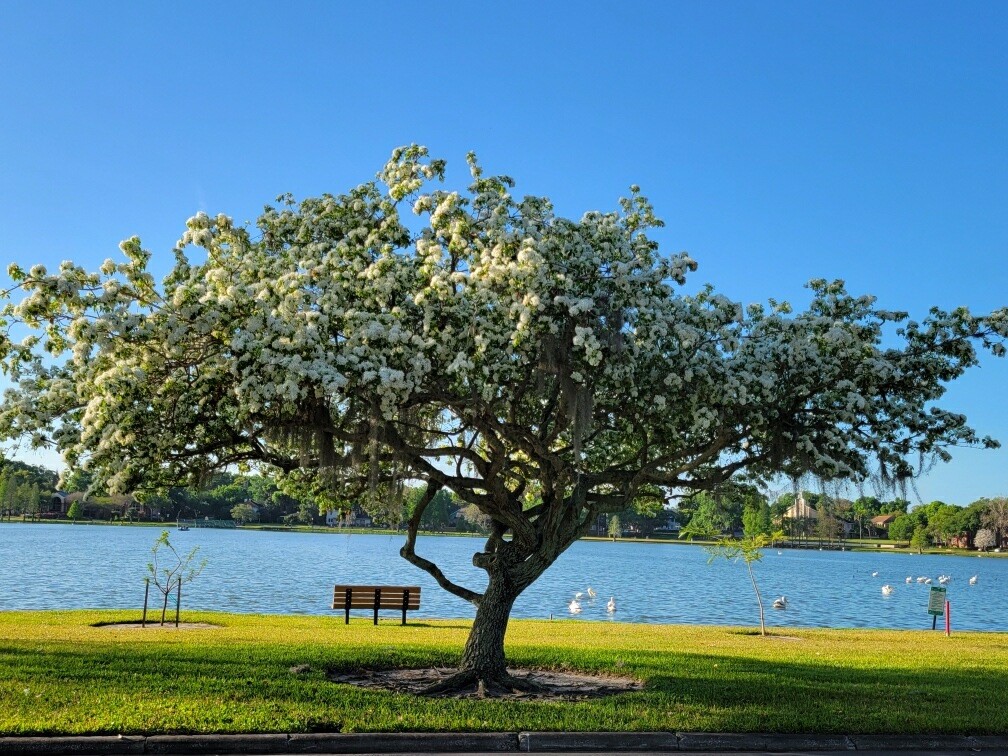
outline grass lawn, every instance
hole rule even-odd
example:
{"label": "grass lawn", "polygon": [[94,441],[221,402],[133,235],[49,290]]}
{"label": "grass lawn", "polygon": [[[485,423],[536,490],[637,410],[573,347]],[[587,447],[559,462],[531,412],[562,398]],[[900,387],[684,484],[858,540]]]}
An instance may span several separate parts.
{"label": "grass lawn", "polygon": [[[364,616],[345,626],[341,617],[273,616],[185,612],[184,621],[220,624],[211,629],[145,631],[92,626],[96,623],[138,620],[137,612],[75,611],[71,612],[0,612],[0,734],[147,733],[356,731],[645,730],[840,733],[846,732],[1008,734],[1008,633],[958,633],[947,639],[940,632],[788,629],[766,639],[740,628],[639,625],[569,621],[512,621],[508,633],[508,655],[514,666],[570,669],[635,676],[646,682],[644,691],[577,703],[425,699],[399,694],[365,691],[328,681],[325,670],[367,667],[454,665],[469,631],[466,621],[414,622],[403,628],[390,618],[376,628]],[[291,672],[298,665],[310,665],[308,673]]]}

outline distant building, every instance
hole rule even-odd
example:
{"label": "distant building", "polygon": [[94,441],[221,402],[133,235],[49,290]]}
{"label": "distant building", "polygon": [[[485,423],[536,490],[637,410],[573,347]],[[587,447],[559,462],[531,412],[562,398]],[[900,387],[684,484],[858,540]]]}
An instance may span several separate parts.
{"label": "distant building", "polygon": [[44,513],[63,514],[67,513],[70,503],[70,494],[63,491],[55,491],[51,496],[48,507]]}
{"label": "distant building", "polygon": [[348,513],[344,514],[342,510],[327,510],[325,517],[326,525],[330,527],[342,526],[342,527],[365,528],[373,527],[373,519],[361,508],[357,505],[353,505]]}
{"label": "distant building", "polygon": [[819,519],[819,514],[817,510],[806,502],[801,492],[797,496],[794,504],[788,508],[784,514],[784,518],[795,521],[810,520],[814,521]]}
{"label": "distant building", "polygon": [[43,515],[58,516],[65,516],[73,502],[80,502],[85,517],[106,519],[111,516],[156,520],[161,519],[160,507],[138,502],[132,494],[117,494],[94,499],[88,498],[84,492],[73,492],[55,491],[50,497],[46,508],[42,513]]}
{"label": "distant building", "polygon": [[949,538],[948,545],[953,548],[969,549],[973,548],[973,542],[972,535],[968,532],[964,532]]}
{"label": "distant building", "polygon": [[666,520],[661,524],[655,528],[655,532],[662,532],[677,533],[681,531],[682,527],[674,514],[669,514]]}
{"label": "distant building", "polygon": [[898,512],[875,516],[870,521],[871,527],[880,533],[887,534],[890,524],[902,513]]}

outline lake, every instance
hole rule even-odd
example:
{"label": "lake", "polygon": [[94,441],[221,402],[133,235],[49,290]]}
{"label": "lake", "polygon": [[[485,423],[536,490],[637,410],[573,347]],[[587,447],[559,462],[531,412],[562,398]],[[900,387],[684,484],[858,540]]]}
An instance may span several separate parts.
{"label": "lake", "polygon": [[[754,566],[770,626],[902,628],[931,628],[927,608],[929,587],[915,582],[918,576],[952,575],[947,595],[952,607],[953,629],[1008,631],[1008,559],[909,554],[768,549]],[[208,565],[194,583],[183,586],[183,608],[246,613],[329,614],[334,583],[421,585],[422,609],[410,616],[434,618],[473,617],[474,607],[440,589],[433,580],[398,556],[404,535],[302,533],[195,529],[170,531],[171,542],[183,553],[198,545]],[[593,601],[582,598],[583,612],[575,619],[648,623],[756,625],[759,619],[754,595],[744,564],[720,560],[709,564],[707,552],[697,546],[651,542],[578,541],[516,602],[512,617],[571,619],[567,607],[575,593],[593,586],[599,596]],[[149,551],[160,531],[148,527],[0,523],[0,610],[82,608],[141,608]],[[451,579],[479,591],[485,583],[482,572],[471,566],[472,553],[483,544],[477,538],[420,536],[416,551],[437,562]],[[780,612],[769,607],[773,597],[784,594],[789,606]],[[604,608],[611,595],[618,608],[611,618]],[[883,583],[895,587],[891,596],[881,595]],[[971,575],[978,575],[977,585],[967,583]]]}

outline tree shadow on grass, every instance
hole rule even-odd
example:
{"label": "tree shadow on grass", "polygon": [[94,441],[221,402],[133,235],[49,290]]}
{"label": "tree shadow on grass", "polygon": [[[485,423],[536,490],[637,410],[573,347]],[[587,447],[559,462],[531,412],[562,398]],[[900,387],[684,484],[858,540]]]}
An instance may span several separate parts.
{"label": "tree shadow on grass", "polygon": [[[459,624],[447,624],[443,622],[434,623],[413,621],[408,620],[405,627],[428,628],[438,629],[471,630],[471,623]],[[380,624],[385,624],[380,621]]]}
{"label": "tree shadow on grass", "polygon": [[[835,652],[820,660],[813,637],[803,644],[775,645],[777,658],[763,658],[768,646],[755,638],[752,653],[613,649],[609,650],[518,646],[509,648],[509,658],[517,666],[629,675],[646,682],[643,690],[587,702],[565,703],[421,700],[416,697],[366,691],[328,684],[324,673],[334,668],[409,668],[457,664],[458,649],[391,644],[257,646],[254,642],[200,647],[185,642],[194,635],[178,634],[169,643],[126,643],[112,639],[82,643],[0,642],[0,676],[16,683],[18,707],[22,687],[45,692],[47,710],[28,707],[22,725],[37,732],[69,729],[80,715],[78,698],[101,711],[105,701],[129,701],[127,709],[96,716],[90,728],[109,731],[143,728],[174,731],[229,728],[227,717],[247,717],[247,710],[260,711],[274,727],[281,712],[310,711],[328,728],[346,719],[352,727],[439,729],[447,726],[464,729],[647,730],[850,733],[1008,734],[1008,670],[1000,652],[985,660],[982,650],[968,649],[977,659],[944,661],[965,649],[926,646],[914,635],[883,653],[875,652],[876,666],[865,666],[865,656],[852,646],[849,665]],[[382,714],[360,720],[360,712],[373,710]],[[291,673],[300,664],[311,668],[303,674]],[[143,720],[132,710],[144,706]],[[299,718],[293,728],[310,727]]]}
{"label": "tree shadow on grass", "polygon": [[[926,664],[913,669],[889,664],[870,668],[847,666],[831,661],[753,659],[738,656],[683,654],[685,674],[647,674],[646,693],[673,700],[687,708],[709,712],[710,722],[703,728],[716,730],[719,717],[738,730],[739,719],[753,721],[752,731],[839,733],[843,732],[993,734],[1008,733],[1008,670],[985,668],[951,669],[942,665],[942,656],[937,654]],[[908,646],[907,655],[920,655],[920,649]],[[655,659],[654,667],[668,667]]]}

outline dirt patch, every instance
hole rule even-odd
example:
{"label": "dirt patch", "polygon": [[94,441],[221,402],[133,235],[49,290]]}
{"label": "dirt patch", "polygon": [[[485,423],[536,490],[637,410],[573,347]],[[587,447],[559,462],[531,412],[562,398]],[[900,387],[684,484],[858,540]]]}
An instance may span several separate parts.
{"label": "dirt patch", "polygon": [[108,629],[163,630],[169,629],[176,630],[216,629],[222,626],[203,622],[180,622],[177,628],[174,622],[166,622],[163,626],[157,621],[147,621],[146,626],[142,626],[141,622],[99,623],[93,626]]}
{"label": "dirt patch", "polygon": [[[494,694],[495,698],[510,700],[563,701],[576,701],[603,697],[642,690],[643,682],[627,677],[601,676],[578,673],[525,669],[508,669],[509,674],[518,680],[531,683],[542,690],[531,692],[515,690]],[[427,688],[452,676],[457,670],[451,669],[424,668],[418,669],[361,670],[349,672],[329,672],[329,679],[335,682],[371,689],[383,690],[400,693],[420,694]],[[486,696],[475,685],[464,689],[442,694],[434,694],[435,697],[467,698],[480,698]]]}
{"label": "dirt patch", "polygon": [[769,632],[764,635],[757,630],[746,629],[746,630],[731,631],[731,634],[746,636],[754,638],[770,640],[791,641],[804,641],[805,638],[778,633],[773,632]]}

